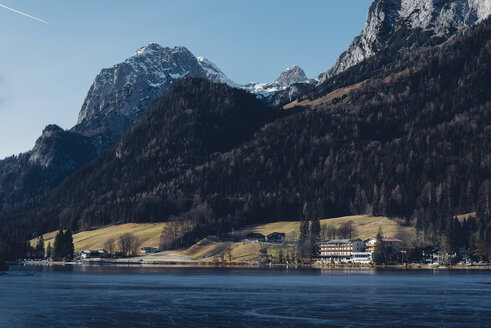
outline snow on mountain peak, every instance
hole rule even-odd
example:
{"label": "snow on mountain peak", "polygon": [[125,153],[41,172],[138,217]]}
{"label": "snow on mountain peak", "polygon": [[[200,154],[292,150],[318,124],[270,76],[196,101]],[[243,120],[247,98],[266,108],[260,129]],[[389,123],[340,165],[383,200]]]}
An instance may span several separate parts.
{"label": "snow on mountain peak", "polygon": [[413,43],[410,36],[423,31],[427,39],[439,38],[440,43],[445,41],[476,23],[488,17],[491,13],[491,0],[374,0],[369,9],[363,32],[352,41],[347,51],[341,54],[332,68],[317,78],[321,82],[332,76],[336,75],[372,56],[391,44],[397,31],[404,31],[406,46],[410,47]]}
{"label": "snow on mountain peak", "polygon": [[166,92],[173,82],[181,78],[190,76],[207,78],[207,74],[193,54],[186,48],[182,46],[171,48],[161,46],[155,43],[151,43],[141,48],[124,62],[102,70],[96,78],[87,95],[79,115],[78,124],[72,129],[86,136],[94,136],[100,139],[100,148],[105,149],[119,139],[129,127],[133,125],[152,101]]}
{"label": "snow on mountain peak", "polygon": [[156,43],[151,42],[151,43],[148,44],[138,49],[135,54],[137,56],[145,55],[150,54],[154,54],[155,52],[159,52],[164,50],[165,48]]}
{"label": "snow on mountain peak", "polygon": [[299,67],[294,64],[283,71],[274,82],[266,83],[251,82],[241,87],[251,93],[256,94],[257,97],[268,103],[277,105],[278,97],[279,94],[282,99],[280,93],[288,93],[288,99],[294,97],[294,92],[289,92],[294,90],[293,85],[298,84],[311,85],[314,81],[307,78],[304,71]]}
{"label": "snow on mountain peak", "polygon": [[198,57],[197,58],[198,62],[204,70],[206,73],[208,79],[213,82],[216,82],[228,84],[230,86],[234,87],[238,87],[239,85],[231,80],[212,62],[206,58],[204,57],[200,56]]}
{"label": "snow on mountain peak", "polygon": [[280,75],[275,81],[277,83],[284,86],[288,86],[297,83],[304,83],[308,82],[308,79],[305,73],[299,66],[293,65],[283,71]]}
{"label": "snow on mountain peak", "polygon": [[173,83],[179,79],[190,76],[206,78],[214,82],[225,83],[233,87],[241,88],[257,95],[258,98],[266,100],[274,97],[276,93],[286,90],[291,84],[305,82],[309,82],[302,69],[297,66],[292,66],[285,70],[274,83],[252,83],[245,85],[239,85],[228,78],[214,63],[203,57],[195,57],[185,46],[178,46],[173,48],[163,47],[155,43],[150,43],[140,48],[135,53],[123,62],[101,70],[90,89],[80,112],[77,124],[72,130],[88,137],[93,137],[100,151],[106,149],[115,143],[140,117],[153,100],[164,94]]}

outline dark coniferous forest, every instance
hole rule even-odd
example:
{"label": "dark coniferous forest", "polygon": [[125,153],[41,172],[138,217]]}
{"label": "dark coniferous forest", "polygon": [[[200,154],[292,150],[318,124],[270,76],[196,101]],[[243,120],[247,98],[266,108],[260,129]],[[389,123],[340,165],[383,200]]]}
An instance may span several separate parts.
{"label": "dark coniferous forest", "polygon": [[9,226],[10,233],[1,240],[29,238],[61,227],[75,231],[101,225],[128,222],[147,222],[171,220],[191,220],[195,223],[187,238],[192,242],[211,232],[219,234],[248,224],[279,220],[361,214],[382,215],[401,218],[407,224],[415,225],[423,238],[435,242],[444,234],[456,232],[454,215],[477,211],[477,219],[464,222],[466,236],[459,239],[460,246],[468,242],[470,234],[477,233],[480,241],[491,245],[490,197],[491,83],[491,25],[488,19],[440,46],[414,48],[391,55],[384,52],[336,76],[301,97],[295,105],[283,109],[267,107],[246,92],[197,78],[181,80],[151,105],[140,120],[115,147],[66,179],[49,200],[34,210],[24,214],[20,225]]}

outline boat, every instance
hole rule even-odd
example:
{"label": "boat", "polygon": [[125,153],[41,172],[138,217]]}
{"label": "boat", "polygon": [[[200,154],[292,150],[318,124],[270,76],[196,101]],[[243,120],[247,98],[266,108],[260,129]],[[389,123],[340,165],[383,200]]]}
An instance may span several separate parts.
{"label": "boat", "polygon": [[0,258],[0,272],[4,271],[8,271],[8,267],[9,267],[4,260]]}

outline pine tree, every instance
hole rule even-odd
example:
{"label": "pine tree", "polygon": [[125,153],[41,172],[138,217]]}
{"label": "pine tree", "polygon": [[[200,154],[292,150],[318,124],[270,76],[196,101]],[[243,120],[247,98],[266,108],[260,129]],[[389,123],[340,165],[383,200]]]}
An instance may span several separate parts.
{"label": "pine tree", "polygon": [[64,254],[64,234],[62,229],[60,229],[56,235],[55,238],[53,252],[53,258],[56,260],[60,260],[63,258]]}
{"label": "pine tree", "polygon": [[315,257],[319,255],[320,249],[319,243],[320,241],[320,234],[321,230],[320,221],[318,217],[316,216],[311,220],[310,227],[310,237],[311,253],[312,257]]}
{"label": "pine tree", "polygon": [[300,227],[299,248],[299,255],[301,258],[305,258],[310,256],[311,254],[310,248],[309,227],[309,221],[305,220],[300,223]]}
{"label": "pine tree", "polygon": [[380,226],[376,237],[376,243],[374,251],[372,255],[372,259],[374,263],[378,265],[383,264],[385,263],[386,259],[386,251],[385,247],[383,243],[383,234],[382,229]]}
{"label": "pine tree", "polygon": [[50,242],[49,242],[47,247],[46,250],[46,258],[48,258],[48,259],[52,257],[53,249]]}
{"label": "pine tree", "polygon": [[45,258],[44,257],[45,253],[44,240],[43,236],[40,236],[38,240],[37,244],[35,248],[35,257],[39,259]]}
{"label": "pine tree", "polygon": [[63,248],[64,254],[63,254],[66,259],[72,259],[74,254],[74,247],[72,234],[70,230],[67,230],[64,235],[63,238]]}

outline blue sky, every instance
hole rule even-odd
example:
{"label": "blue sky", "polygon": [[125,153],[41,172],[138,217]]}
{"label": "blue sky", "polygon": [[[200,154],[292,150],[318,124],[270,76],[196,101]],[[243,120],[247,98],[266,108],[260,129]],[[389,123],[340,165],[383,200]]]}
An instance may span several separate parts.
{"label": "blue sky", "polygon": [[66,129],[71,128],[75,123],[84,98],[95,77],[103,67],[110,67],[131,55],[140,47],[150,42],[155,42],[165,46],[185,45],[194,55],[206,57],[219,66],[229,78],[240,83],[253,81],[266,82],[274,80],[284,68],[294,64],[303,68],[310,78],[328,69],[339,55],[362,29],[371,0],[334,1],[330,0],[307,1],[253,0],[243,1],[221,0],[198,1],[186,0],[103,0],[64,1],[56,0],[0,0],[0,4],[19,10],[48,21],[48,25],[0,8],[0,129],[0,158],[30,150],[46,124],[57,124]]}

